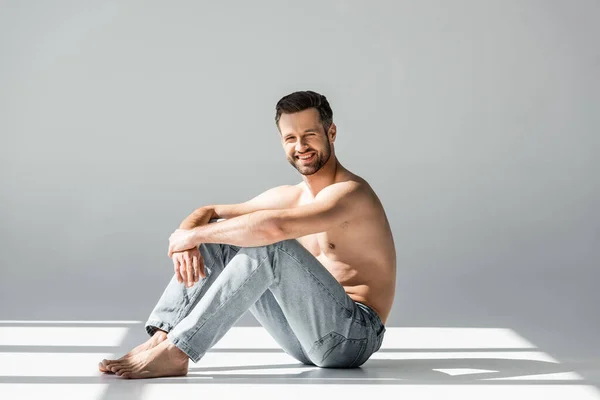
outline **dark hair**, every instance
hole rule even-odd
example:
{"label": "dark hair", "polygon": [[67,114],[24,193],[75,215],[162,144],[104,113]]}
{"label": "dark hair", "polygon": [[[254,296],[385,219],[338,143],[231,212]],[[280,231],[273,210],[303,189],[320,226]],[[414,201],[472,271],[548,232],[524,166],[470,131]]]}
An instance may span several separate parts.
{"label": "dark hair", "polygon": [[311,108],[316,108],[319,112],[321,124],[323,125],[326,135],[333,121],[333,112],[325,96],[313,91],[296,91],[281,98],[276,105],[276,111],[275,122],[279,130],[279,126],[278,124],[282,113],[293,113],[305,110]]}

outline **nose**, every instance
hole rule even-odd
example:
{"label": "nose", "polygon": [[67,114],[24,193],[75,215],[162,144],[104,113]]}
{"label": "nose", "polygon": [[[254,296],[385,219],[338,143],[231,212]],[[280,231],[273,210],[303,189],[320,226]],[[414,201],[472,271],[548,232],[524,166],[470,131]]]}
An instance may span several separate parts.
{"label": "nose", "polygon": [[298,153],[302,153],[303,151],[307,149],[307,145],[304,141],[304,139],[299,139],[296,144],[295,149],[296,152]]}

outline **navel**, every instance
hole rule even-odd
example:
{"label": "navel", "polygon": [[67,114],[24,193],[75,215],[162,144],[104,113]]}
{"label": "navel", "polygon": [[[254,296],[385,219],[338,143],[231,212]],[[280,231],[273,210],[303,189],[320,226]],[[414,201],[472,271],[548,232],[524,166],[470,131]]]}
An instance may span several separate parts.
{"label": "navel", "polygon": [[329,243],[329,248],[331,249],[335,249],[335,245],[333,243]]}

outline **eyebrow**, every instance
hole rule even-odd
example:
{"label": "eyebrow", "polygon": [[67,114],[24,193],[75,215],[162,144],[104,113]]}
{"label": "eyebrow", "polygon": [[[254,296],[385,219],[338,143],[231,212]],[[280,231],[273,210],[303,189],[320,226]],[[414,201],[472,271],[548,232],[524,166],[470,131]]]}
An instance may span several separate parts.
{"label": "eyebrow", "polygon": [[[317,132],[317,133],[319,132],[318,128],[309,128],[304,131],[304,133],[313,132]],[[293,135],[293,133],[289,133],[285,135],[284,138],[286,138],[291,135]]]}

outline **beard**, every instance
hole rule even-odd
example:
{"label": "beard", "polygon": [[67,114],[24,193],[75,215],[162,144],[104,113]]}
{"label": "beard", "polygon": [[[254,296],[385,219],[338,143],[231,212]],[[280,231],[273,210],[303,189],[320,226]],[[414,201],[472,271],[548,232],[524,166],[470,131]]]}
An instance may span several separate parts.
{"label": "beard", "polygon": [[329,160],[331,153],[331,146],[328,140],[326,146],[324,153],[319,153],[318,151],[314,151],[315,153],[313,160],[307,164],[302,164],[299,159],[295,158],[291,159],[288,158],[288,162],[301,174],[307,176],[311,175],[319,171],[322,167]]}

